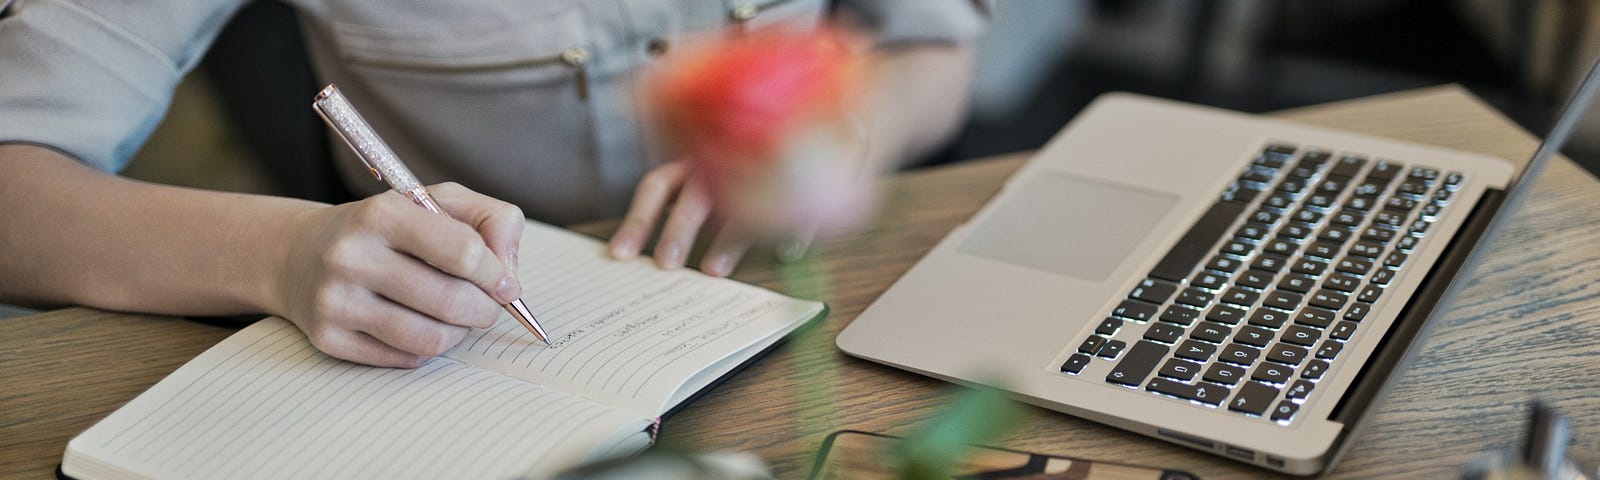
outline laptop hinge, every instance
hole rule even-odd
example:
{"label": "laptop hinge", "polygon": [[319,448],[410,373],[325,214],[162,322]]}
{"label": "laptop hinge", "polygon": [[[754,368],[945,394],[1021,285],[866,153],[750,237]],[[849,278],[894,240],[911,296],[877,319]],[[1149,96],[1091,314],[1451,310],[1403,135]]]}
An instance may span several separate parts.
{"label": "laptop hinge", "polygon": [[1357,374],[1353,385],[1333,408],[1327,419],[1345,424],[1339,443],[1343,443],[1365,419],[1386,392],[1389,378],[1401,370],[1419,349],[1419,339],[1424,338],[1434,322],[1429,321],[1454,283],[1460,280],[1459,275],[1504,202],[1505,191],[1491,188],[1483,194],[1464,224],[1429,271],[1419,289],[1400,311],[1399,316],[1374,350],[1374,355]]}

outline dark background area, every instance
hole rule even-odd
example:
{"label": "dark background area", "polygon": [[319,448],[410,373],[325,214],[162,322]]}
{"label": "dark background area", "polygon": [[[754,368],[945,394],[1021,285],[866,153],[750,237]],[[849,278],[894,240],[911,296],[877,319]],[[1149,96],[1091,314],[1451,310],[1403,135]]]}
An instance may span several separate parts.
{"label": "dark background area", "polygon": [[[991,28],[981,44],[973,118],[951,145],[918,165],[934,165],[1039,148],[1094,97],[1106,91],[1127,91],[1250,112],[1262,112],[1449,83],[1461,84],[1535,133],[1542,133],[1566,91],[1561,81],[1588,68],[1583,46],[1591,2],[1571,0],[995,0]],[[305,104],[318,87],[308,68],[285,68],[308,64],[293,10],[275,0],[262,0],[245,7],[218,39],[199,70],[180,87],[170,116],[126,173],[133,177],[174,184],[280,194],[336,202],[350,199],[330,167],[324,129]],[[1565,152],[1592,172],[1600,172],[1600,157],[1571,147]]]}

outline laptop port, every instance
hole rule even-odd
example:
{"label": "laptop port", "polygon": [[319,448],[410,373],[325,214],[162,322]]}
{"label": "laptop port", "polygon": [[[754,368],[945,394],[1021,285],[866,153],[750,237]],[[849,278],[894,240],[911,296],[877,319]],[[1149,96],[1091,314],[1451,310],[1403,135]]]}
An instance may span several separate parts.
{"label": "laptop port", "polygon": [[1158,434],[1167,437],[1195,445],[1207,450],[1214,450],[1214,443],[1208,440],[1199,437],[1163,429],[1158,429]]}
{"label": "laptop port", "polygon": [[1226,445],[1226,453],[1231,456],[1237,457],[1246,460],[1253,461],[1255,457],[1255,452],[1252,450],[1230,445]]}

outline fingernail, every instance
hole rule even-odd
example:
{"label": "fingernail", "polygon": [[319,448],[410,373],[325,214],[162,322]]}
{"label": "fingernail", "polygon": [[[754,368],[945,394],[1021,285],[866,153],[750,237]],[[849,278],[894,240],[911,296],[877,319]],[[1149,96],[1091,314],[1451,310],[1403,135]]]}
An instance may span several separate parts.
{"label": "fingernail", "polygon": [[519,252],[517,247],[513,247],[509,252],[509,268],[514,276],[518,270],[519,264]]}
{"label": "fingernail", "polygon": [[496,300],[499,303],[507,303],[514,299],[518,296],[514,282],[511,276],[508,275],[501,278],[494,287]]}
{"label": "fingernail", "polygon": [[613,242],[610,253],[613,258],[620,260],[632,258],[637,252],[637,248],[634,242],[626,240],[618,240]]}
{"label": "fingernail", "polygon": [[668,269],[678,267],[682,265],[681,256],[681,249],[676,243],[669,243],[658,246],[657,261],[659,267]]}
{"label": "fingernail", "polygon": [[731,273],[731,259],[729,255],[723,254],[719,254],[708,260],[703,267],[704,273],[718,277],[724,277]]}

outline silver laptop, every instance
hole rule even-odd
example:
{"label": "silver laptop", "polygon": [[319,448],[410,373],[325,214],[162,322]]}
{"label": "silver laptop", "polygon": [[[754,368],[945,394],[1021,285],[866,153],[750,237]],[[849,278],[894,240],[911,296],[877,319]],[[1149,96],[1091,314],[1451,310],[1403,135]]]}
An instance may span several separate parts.
{"label": "silver laptop", "polygon": [[838,336],[837,346],[852,355],[954,382],[977,383],[1005,371],[1004,388],[1023,401],[1293,475],[1327,470],[1348,446],[1392,375],[1423,337],[1428,320],[1485,240],[1563,141],[1600,81],[1592,70],[1521,177],[1502,159],[1125,94],[1102,95],[1027,163],[977,215],[953,231]]}

